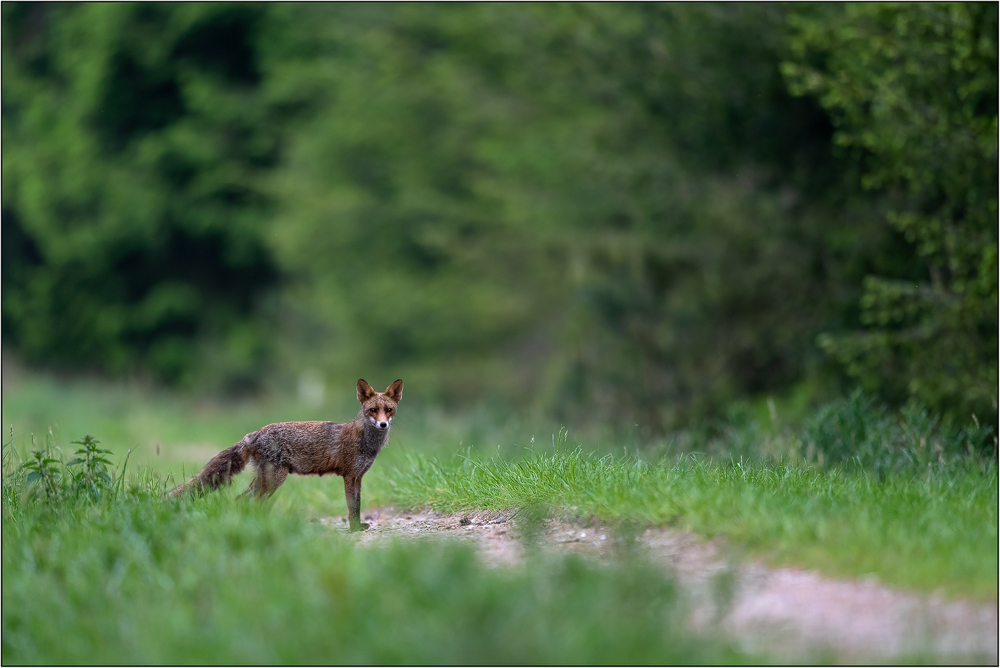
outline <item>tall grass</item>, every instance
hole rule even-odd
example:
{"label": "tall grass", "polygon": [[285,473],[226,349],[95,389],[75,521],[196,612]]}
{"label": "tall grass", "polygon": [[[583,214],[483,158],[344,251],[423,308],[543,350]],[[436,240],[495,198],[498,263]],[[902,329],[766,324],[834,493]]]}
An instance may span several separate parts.
{"label": "tall grass", "polygon": [[15,664],[287,664],[540,664],[648,664],[746,662],[755,658],[736,652],[727,641],[710,640],[685,628],[684,603],[671,579],[635,555],[601,568],[576,558],[547,558],[539,554],[521,569],[489,569],[480,564],[470,547],[432,541],[373,548],[358,547],[353,536],[255,502],[235,502],[217,495],[168,502],[157,495],[155,482],[133,478],[133,483],[93,499],[84,494],[26,495],[18,508],[4,502],[2,661]]}

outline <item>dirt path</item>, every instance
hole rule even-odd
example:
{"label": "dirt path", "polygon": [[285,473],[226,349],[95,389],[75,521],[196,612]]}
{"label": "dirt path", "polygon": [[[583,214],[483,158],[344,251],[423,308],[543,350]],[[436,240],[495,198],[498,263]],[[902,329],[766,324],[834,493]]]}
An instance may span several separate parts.
{"label": "dirt path", "polygon": [[[826,651],[830,660],[840,662],[891,661],[924,649],[951,663],[998,663],[998,606],[946,600],[936,595],[922,595],[889,589],[873,579],[834,580],[806,570],[767,567],[757,561],[736,561],[729,557],[723,540],[705,541],[680,531],[657,527],[636,536],[636,547],[677,577],[692,602],[692,626],[706,629],[715,622],[749,651],[765,651],[780,660],[794,661],[816,651]],[[378,544],[394,538],[447,537],[475,544],[485,562],[495,566],[518,565],[525,555],[511,512],[458,513],[400,512],[386,508],[366,512],[363,519],[372,526],[357,538],[360,544]],[[563,519],[543,521],[537,538],[543,550],[570,551],[608,560],[622,540],[603,525]],[[346,517],[324,518],[323,523],[346,531]]]}

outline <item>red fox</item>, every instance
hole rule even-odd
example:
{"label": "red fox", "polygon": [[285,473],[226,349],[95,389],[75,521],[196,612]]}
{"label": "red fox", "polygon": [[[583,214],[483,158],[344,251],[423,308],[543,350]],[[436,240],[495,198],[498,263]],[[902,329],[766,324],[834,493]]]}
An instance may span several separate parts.
{"label": "red fox", "polygon": [[232,477],[242,471],[251,459],[257,471],[243,495],[263,498],[274,493],[290,473],[323,475],[332,473],[344,477],[350,529],[355,532],[369,527],[360,521],[360,498],[361,480],[387,442],[393,418],[402,395],[403,381],[399,378],[382,393],[377,393],[364,379],[358,379],[357,396],[362,408],[353,421],[341,424],[321,421],[287,422],[270,424],[248,434],[240,441],[212,458],[201,472],[169,492],[167,496],[178,496],[188,488],[200,491],[206,487],[214,489],[230,482]]}

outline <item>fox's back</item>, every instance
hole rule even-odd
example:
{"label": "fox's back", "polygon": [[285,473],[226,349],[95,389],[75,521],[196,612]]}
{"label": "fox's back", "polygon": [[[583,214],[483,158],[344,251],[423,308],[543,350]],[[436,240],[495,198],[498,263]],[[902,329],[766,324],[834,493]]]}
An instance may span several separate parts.
{"label": "fox's back", "polygon": [[256,432],[247,435],[244,440],[246,446],[256,451],[258,455],[271,464],[285,466],[292,472],[305,473],[337,472],[341,451],[344,424],[325,421],[302,421],[273,423],[265,426]]}
{"label": "fox's back", "polygon": [[262,438],[273,443],[286,443],[295,447],[300,447],[309,443],[321,443],[329,445],[339,442],[344,424],[327,421],[298,421],[296,422],[279,422],[266,425],[256,432]]}

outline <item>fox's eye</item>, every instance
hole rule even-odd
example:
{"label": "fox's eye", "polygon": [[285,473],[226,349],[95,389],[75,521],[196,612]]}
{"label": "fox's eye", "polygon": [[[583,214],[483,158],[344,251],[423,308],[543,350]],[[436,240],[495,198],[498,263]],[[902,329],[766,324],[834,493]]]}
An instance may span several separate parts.
{"label": "fox's eye", "polygon": [[377,409],[374,407],[373,407],[369,409],[372,414],[373,412],[373,414],[377,412]]}
{"label": "fox's eye", "polygon": [[386,411],[387,414],[391,414],[393,411],[393,409],[389,408],[387,408]]}

